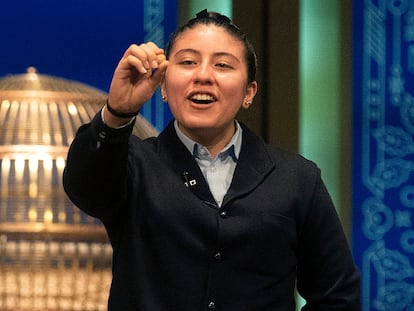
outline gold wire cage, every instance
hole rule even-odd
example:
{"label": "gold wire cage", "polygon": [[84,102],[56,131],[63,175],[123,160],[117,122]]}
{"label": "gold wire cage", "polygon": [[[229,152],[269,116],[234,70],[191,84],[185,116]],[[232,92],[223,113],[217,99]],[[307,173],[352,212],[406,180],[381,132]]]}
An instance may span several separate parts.
{"label": "gold wire cage", "polygon": [[[89,121],[103,106],[107,97],[106,93],[82,83],[37,73],[34,68],[29,68],[26,74],[12,75],[0,79],[0,311],[29,311],[46,310],[91,311],[106,310],[108,293],[111,279],[111,269],[112,251],[102,224],[97,220],[82,212],[72,204],[65,194],[62,185],[62,176],[67,150],[79,126]],[[134,134],[142,138],[157,135],[157,131],[146,120],[139,116],[134,128]]]}

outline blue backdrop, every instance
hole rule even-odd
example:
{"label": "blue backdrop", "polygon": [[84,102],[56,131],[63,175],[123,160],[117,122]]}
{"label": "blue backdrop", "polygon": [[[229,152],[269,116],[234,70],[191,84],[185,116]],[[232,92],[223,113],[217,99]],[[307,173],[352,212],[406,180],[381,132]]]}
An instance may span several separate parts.
{"label": "blue backdrop", "polygon": [[413,228],[414,198],[414,51],[414,0],[353,0],[354,36],[354,83],[353,184],[353,247],[355,258],[362,272],[362,288],[363,310],[414,311],[414,232]]}
{"label": "blue backdrop", "polygon": [[[13,0],[0,3],[0,77],[10,74],[24,73],[29,66],[33,66],[41,73],[79,81],[98,88],[104,91],[108,90],[113,71],[124,51],[131,43],[139,43],[143,41],[153,41],[163,47],[168,39],[170,33],[176,28],[177,20],[177,4],[175,0],[72,0],[68,1],[46,0]],[[160,130],[171,117],[166,105],[162,103],[158,92],[151,103],[147,105],[141,113]]]}

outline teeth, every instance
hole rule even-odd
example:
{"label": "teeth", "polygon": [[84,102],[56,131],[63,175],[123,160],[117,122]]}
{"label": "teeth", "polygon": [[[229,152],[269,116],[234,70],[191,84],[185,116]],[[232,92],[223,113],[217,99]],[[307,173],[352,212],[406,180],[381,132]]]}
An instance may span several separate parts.
{"label": "teeth", "polygon": [[206,94],[194,94],[191,98],[192,100],[207,101],[214,101],[214,100],[213,96]]}

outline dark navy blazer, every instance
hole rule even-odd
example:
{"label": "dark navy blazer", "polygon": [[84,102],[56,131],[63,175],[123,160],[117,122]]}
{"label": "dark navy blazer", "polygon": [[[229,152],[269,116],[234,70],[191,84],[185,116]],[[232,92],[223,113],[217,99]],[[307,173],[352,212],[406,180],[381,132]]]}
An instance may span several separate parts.
{"label": "dark navy blazer", "polygon": [[306,310],[359,310],[359,274],[355,266],[337,214],[316,165],[300,156],[268,145],[242,124],[243,132],[242,148],[231,185],[220,209],[216,204],[199,168],[193,157],[177,137],[172,123],[156,138],[141,140],[131,134],[132,126],[117,130],[105,126],[98,113],[91,123],[80,128],[69,151],[64,176],[64,187],[71,200],[85,212],[102,220],[106,228],[113,247],[113,278],[109,300],[109,310],[170,311],[224,310],[233,311],[295,311],[294,286],[307,301]]}

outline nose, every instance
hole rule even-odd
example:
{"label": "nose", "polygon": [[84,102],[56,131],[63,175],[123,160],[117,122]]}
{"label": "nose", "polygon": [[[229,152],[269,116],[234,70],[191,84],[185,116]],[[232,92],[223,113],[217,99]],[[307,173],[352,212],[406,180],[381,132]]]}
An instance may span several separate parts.
{"label": "nose", "polygon": [[214,74],[213,69],[212,69],[210,64],[206,62],[202,62],[197,66],[195,71],[194,74],[194,80],[196,83],[205,84],[209,84],[213,83],[214,79]]}

